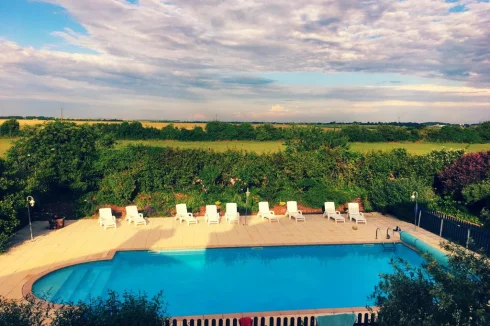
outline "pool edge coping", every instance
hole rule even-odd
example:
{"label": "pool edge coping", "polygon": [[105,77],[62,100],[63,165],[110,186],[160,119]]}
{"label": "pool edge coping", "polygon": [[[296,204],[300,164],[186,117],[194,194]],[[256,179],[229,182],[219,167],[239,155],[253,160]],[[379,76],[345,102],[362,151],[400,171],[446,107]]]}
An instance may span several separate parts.
{"label": "pool edge coping", "polygon": [[[172,250],[210,249],[242,248],[253,247],[267,247],[290,246],[304,246],[327,245],[346,245],[383,244],[384,242],[361,241],[359,242],[344,241],[336,242],[322,242],[320,241],[306,244],[290,243],[277,243],[246,245],[232,245],[228,246],[212,245],[204,247],[200,246],[181,246],[177,248],[167,248],[153,249],[141,247],[142,248],[127,248],[113,249],[96,254],[89,255],[82,258],[74,259],[61,263],[49,265],[46,270],[27,277],[29,277],[22,287],[22,297],[31,296],[35,299],[45,304],[52,304],[57,309],[65,305],[48,302],[38,297],[33,293],[32,288],[35,282],[48,274],[57,270],[76,265],[101,261],[107,261],[112,260],[117,252],[134,251],[149,251]],[[272,316],[271,313],[275,313],[274,316],[291,315],[300,315],[321,313],[350,312],[358,311],[360,309],[367,312],[367,307],[350,307],[346,308],[310,309],[301,310],[271,311],[251,313],[215,314],[178,317],[171,317],[178,320],[193,318],[203,319],[210,319],[205,316],[227,316],[219,318],[235,318],[234,316],[242,317],[246,315],[262,316]],[[400,243],[407,245],[399,239],[392,239],[389,243]],[[290,312],[287,314],[284,312]]]}

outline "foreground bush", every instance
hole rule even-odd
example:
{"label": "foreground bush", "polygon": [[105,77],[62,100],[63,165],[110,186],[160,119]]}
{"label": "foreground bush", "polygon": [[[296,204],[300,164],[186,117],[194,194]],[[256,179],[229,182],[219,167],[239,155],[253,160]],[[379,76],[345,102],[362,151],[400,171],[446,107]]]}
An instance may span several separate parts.
{"label": "foreground bush", "polygon": [[420,268],[414,268],[401,260],[393,262],[395,273],[381,275],[381,280],[373,293],[374,305],[379,307],[379,326],[411,326],[415,325],[434,326],[451,326],[455,325],[464,326],[485,326],[490,324],[490,259],[481,253],[475,253],[453,244],[447,243],[442,246],[449,252],[449,267],[445,267],[429,257],[426,263]]}
{"label": "foreground bush", "polygon": [[127,291],[120,295],[110,290],[107,299],[99,298],[91,299],[89,303],[78,302],[76,306],[70,305],[65,305],[57,309],[52,305],[38,300],[32,296],[28,296],[22,300],[9,300],[0,297],[0,326],[28,326],[32,325],[39,326],[43,325],[62,326],[83,326],[87,325],[96,326],[115,325],[142,326],[146,325],[155,326],[164,325],[170,320],[166,310],[167,305],[163,299],[162,291],[151,299],[145,294],[135,294]]}

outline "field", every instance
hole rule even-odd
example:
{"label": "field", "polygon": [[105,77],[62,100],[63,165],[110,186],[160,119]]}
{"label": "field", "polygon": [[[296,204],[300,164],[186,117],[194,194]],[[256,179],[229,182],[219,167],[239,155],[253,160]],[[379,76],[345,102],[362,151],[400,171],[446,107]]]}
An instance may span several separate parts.
{"label": "field", "polygon": [[[161,129],[166,126],[172,124],[169,122],[158,122],[144,121],[140,121],[144,127],[153,127],[159,129]],[[175,127],[181,128],[192,129],[196,126],[200,126],[204,128],[206,124],[204,123],[195,123],[191,122],[187,123],[174,122],[176,123],[172,123]],[[40,124],[53,120],[16,120],[19,122],[21,129],[25,126],[31,126]],[[77,124],[82,124],[89,123],[87,124],[106,123],[120,123],[122,122],[110,121],[95,121],[63,120],[73,122]],[[0,124],[7,120],[4,119],[0,119]]]}
{"label": "field", "polygon": [[[204,129],[207,123],[193,122],[156,122],[150,121],[138,120],[145,127],[153,127],[159,129],[161,129],[170,124],[172,124],[176,127],[182,129],[182,128],[189,129],[199,126]],[[26,126],[32,126],[45,123],[54,120],[26,120],[16,120],[19,122],[21,129]],[[122,123],[118,121],[99,121],[97,120],[89,121],[71,120],[67,119],[63,121],[73,122],[77,124],[83,124],[87,123],[91,125],[99,123],[116,123]],[[292,126],[289,124],[273,124],[274,127],[287,127]],[[332,129],[334,130],[340,128],[335,126],[328,126],[323,129]],[[7,120],[4,119],[0,119],[0,124]],[[262,125],[260,124],[251,124],[255,127]],[[297,126],[304,126],[306,125],[297,124]]]}
{"label": "field", "polygon": [[[129,144],[143,144],[155,146],[164,146],[186,148],[198,148],[211,149],[217,151],[225,151],[229,149],[235,149],[252,151],[261,153],[268,152],[275,152],[286,149],[281,141],[262,142],[250,141],[228,141],[206,142],[184,142],[168,140],[163,141],[153,140],[147,141],[120,141],[118,146],[123,146]],[[474,152],[490,150],[490,144],[470,144],[448,143],[441,144],[439,143],[351,143],[351,150],[362,152],[367,152],[375,150],[390,150],[396,148],[405,148],[411,153],[419,155],[426,154],[433,150],[450,149],[464,149],[469,152]]]}
{"label": "field", "polygon": [[[251,151],[259,153],[276,152],[286,149],[282,141],[271,141],[267,142],[249,141],[215,141],[193,142],[185,142],[170,140],[138,140],[134,141],[128,140],[123,141],[118,141],[117,146],[121,147],[130,144],[140,144],[153,146],[186,148],[193,149],[208,149],[216,151],[225,151],[229,149]],[[468,152],[474,152],[490,150],[490,144],[469,144],[447,143],[442,144],[438,143],[351,143],[351,150],[362,152],[367,152],[375,150],[390,150],[396,148],[405,148],[411,153],[419,155],[425,154],[433,150],[448,149],[464,149]],[[11,146],[14,140],[10,139],[0,139],[0,157],[4,157],[6,152]]]}

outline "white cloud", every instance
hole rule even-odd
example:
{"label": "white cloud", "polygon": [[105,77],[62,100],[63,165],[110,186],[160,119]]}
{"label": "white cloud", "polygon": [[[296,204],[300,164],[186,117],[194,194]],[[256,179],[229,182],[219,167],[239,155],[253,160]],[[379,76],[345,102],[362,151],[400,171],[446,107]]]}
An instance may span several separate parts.
{"label": "white cloud", "polygon": [[[0,39],[0,101],[10,101],[2,106],[6,115],[23,99],[45,101],[97,108],[88,110],[86,114],[103,111],[109,116],[148,115],[150,111],[162,118],[186,118],[193,114],[213,115],[218,110],[221,117],[232,119],[238,116],[263,118],[327,120],[333,112],[338,118],[349,108],[359,113],[363,108],[369,120],[391,119],[398,106],[415,110],[425,107],[440,115],[439,120],[450,119],[472,121],[490,118],[488,110],[490,82],[490,30],[488,26],[490,2],[464,1],[469,11],[462,13],[448,13],[453,4],[442,1],[409,0],[405,1],[331,0],[290,1],[276,0],[208,0],[204,1],[186,0],[171,1],[140,0],[136,6],[123,0],[40,0],[62,6],[71,17],[84,27],[87,33],[78,33],[70,29],[62,29],[51,32],[69,44],[95,51],[96,54],[81,54],[23,47],[12,41]],[[253,75],[265,72],[294,72],[299,71],[326,72],[383,72],[455,80],[466,86],[428,85],[402,85],[371,87],[293,87],[265,81]],[[455,114],[449,115],[440,112],[443,106]],[[462,106],[476,115],[467,115]],[[423,121],[427,114],[416,118]]]}

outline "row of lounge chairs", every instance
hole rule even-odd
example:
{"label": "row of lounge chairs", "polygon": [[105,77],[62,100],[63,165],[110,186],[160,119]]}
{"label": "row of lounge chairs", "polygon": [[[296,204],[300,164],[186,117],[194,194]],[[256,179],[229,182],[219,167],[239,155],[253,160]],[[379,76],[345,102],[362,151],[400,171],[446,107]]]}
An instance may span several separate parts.
{"label": "row of lounge chairs", "polygon": [[[99,226],[103,226],[105,230],[109,227],[117,228],[115,216],[113,216],[111,208],[101,208],[99,211]],[[176,207],[176,213],[175,220],[179,220],[181,224],[184,220],[189,225],[198,223],[197,219],[192,213],[188,212],[186,204],[178,204]],[[146,221],[142,213],[139,213],[136,206],[126,206],[126,222],[138,225],[142,224],[146,225]],[[329,219],[332,218],[336,223],[341,222],[345,223],[345,219],[340,212],[335,210],[335,202],[325,202],[324,206],[325,210],[323,216]],[[296,222],[301,221],[306,221],[302,211],[298,209],[296,201],[288,201],[286,215],[289,219],[294,218]],[[257,216],[263,220],[268,218],[269,222],[279,221],[273,210],[270,210],[268,202],[259,202],[259,212]],[[351,221],[354,219],[356,223],[367,223],[363,213],[359,211],[359,207],[358,203],[348,203],[348,216]],[[234,222],[240,223],[240,215],[238,211],[236,203],[227,203],[224,218],[230,224]],[[220,218],[216,205],[206,205],[205,220],[208,224],[219,224]]]}
{"label": "row of lounge chairs", "polygon": [[[116,219],[112,212],[111,208],[100,208],[99,211],[99,218],[98,220],[99,226],[104,227],[104,229],[111,227],[117,228]],[[147,223],[142,213],[138,212],[137,206],[126,206],[126,221],[129,223],[133,223],[136,225],[146,224]]]}
{"label": "row of lounge chairs", "polygon": [[[175,219],[181,221],[179,222],[186,221],[188,225],[198,223],[197,219],[193,214],[188,212],[187,209],[186,204],[178,204],[176,207],[176,214]],[[340,212],[335,210],[335,202],[325,202],[325,208],[324,217],[333,219],[335,223],[340,222],[345,223],[345,217],[342,216]],[[359,203],[348,203],[348,216],[351,221],[355,220],[356,224],[361,223],[367,223],[363,213],[359,211]],[[259,211],[257,215],[259,217],[263,220],[268,218],[269,222],[278,221],[278,217],[275,215],[274,211],[270,210],[268,202],[259,202]],[[296,201],[288,201],[286,215],[289,219],[293,218],[297,221],[306,221],[306,220],[301,210],[298,210]],[[237,203],[227,203],[224,217],[229,223],[240,221],[240,216],[237,210]],[[206,205],[205,221],[209,224],[219,224],[220,218],[216,205]]]}

